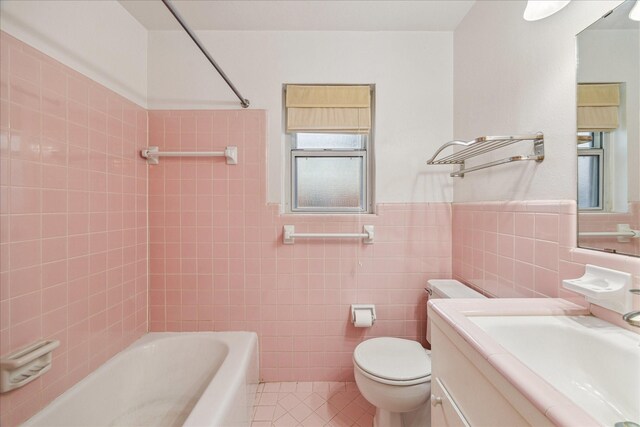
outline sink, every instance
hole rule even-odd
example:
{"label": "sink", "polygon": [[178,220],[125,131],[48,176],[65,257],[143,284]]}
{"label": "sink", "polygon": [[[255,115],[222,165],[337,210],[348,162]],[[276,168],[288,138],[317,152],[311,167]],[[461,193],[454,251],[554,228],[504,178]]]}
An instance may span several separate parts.
{"label": "sink", "polygon": [[473,316],[467,315],[467,319],[477,325],[506,350],[603,425],[611,426],[624,421],[640,423],[640,336],[624,329],[592,316]]}

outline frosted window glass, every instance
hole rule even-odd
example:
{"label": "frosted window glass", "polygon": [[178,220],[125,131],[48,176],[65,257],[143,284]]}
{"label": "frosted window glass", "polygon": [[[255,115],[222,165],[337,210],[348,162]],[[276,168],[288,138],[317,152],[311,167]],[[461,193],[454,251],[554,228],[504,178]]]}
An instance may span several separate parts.
{"label": "frosted window glass", "polygon": [[364,200],[363,193],[363,157],[306,157],[300,156],[295,158],[296,177],[295,208],[325,208],[332,209],[347,208],[362,209]]}
{"label": "frosted window glass", "polygon": [[321,133],[296,133],[295,149],[333,149],[338,150],[342,149],[353,150],[365,149],[366,136],[361,134],[343,134]]}
{"label": "frosted window glass", "polygon": [[578,207],[581,209],[592,209],[601,207],[600,195],[599,168],[599,156],[591,155],[578,155]]}

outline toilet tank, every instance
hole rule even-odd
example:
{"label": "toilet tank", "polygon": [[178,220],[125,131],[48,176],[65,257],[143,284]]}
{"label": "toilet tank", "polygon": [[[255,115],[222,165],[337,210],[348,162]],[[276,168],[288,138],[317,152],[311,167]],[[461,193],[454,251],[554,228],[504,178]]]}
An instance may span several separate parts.
{"label": "toilet tank", "polygon": [[485,298],[483,295],[460,282],[456,280],[444,279],[433,279],[428,281],[427,287],[427,291],[429,294],[429,299],[434,298]]}
{"label": "toilet tank", "polygon": [[[483,295],[460,282],[456,280],[446,279],[433,279],[428,281],[426,289],[430,299],[435,298],[485,298]],[[430,342],[430,322],[428,319],[427,324],[427,329],[426,336],[427,342]]]}

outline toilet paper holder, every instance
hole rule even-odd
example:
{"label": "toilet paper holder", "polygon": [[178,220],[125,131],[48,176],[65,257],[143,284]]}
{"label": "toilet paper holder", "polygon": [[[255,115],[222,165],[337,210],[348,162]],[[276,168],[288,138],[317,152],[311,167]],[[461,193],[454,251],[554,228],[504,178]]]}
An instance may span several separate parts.
{"label": "toilet paper holder", "polygon": [[376,319],[376,314],[375,305],[373,304],[352,304],[351,307],[351,321],[354,325],[355,324],[356,318],[356,311],[364,310],[365,311],[370,311],[371,315],[372,322],[372,326],[375,323]]}

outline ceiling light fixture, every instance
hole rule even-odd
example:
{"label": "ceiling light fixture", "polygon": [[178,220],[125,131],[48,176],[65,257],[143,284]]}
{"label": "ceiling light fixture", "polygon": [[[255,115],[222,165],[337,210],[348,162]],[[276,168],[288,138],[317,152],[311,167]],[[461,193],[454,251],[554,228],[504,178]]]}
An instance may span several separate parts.
{"label": "ceiling light fixture", "polygon": [[523,16],[526,21],[534,21],[546,18],[559,11],[567,5],[572,0],[528,0]]}
{"label": "ceiling light fixture", "polygon": [[640,21],[640,2],[638,1],[636,1],[636,2],[629,14],[629,18],[632,20],[636,21]]}

